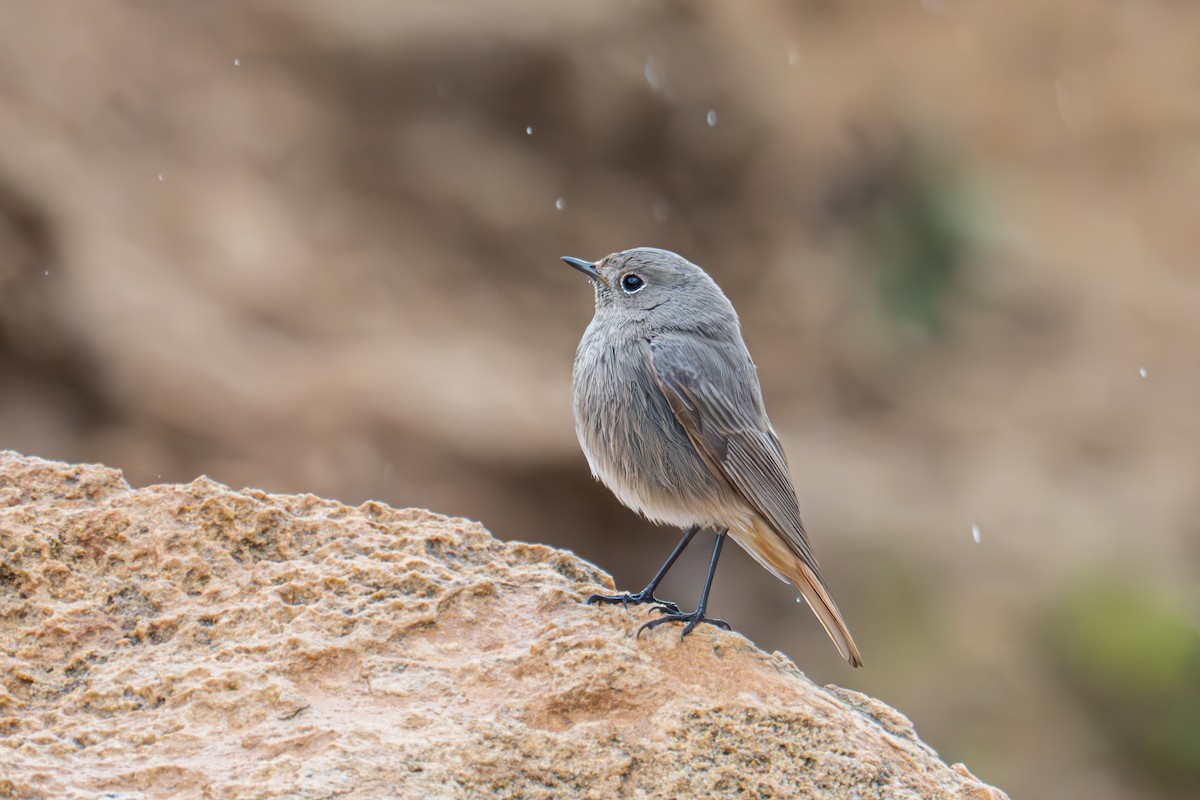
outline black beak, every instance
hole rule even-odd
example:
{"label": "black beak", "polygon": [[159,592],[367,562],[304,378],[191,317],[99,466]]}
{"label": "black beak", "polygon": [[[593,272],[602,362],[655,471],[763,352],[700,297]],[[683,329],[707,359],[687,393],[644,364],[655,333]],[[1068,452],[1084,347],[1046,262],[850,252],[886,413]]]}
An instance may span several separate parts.
{"label": "black beak", "polygon": [[596,282],[601,283],[607,286],[608,282],[604,278],[597,269],[594,263],[586,261],[582,259],[571,257],[560,257],[563,261],[575,269],[581,272]]}

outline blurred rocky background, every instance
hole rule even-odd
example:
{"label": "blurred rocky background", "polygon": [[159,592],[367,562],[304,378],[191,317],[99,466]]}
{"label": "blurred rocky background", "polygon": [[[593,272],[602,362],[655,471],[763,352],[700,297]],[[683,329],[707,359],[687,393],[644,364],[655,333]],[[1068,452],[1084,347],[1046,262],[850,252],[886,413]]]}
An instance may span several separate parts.
{"label": "blurred rocky background", "polygon": [[[480,520],[498,536],[569,547],[640,589],[677,539],[634,518],[591,479],[574,438],[569,395],[572,352],[591,313],[591,289],[558,256],[597,257],[638,244],[671,247],[707,268],[737,305],[794,473],[815,549],[868,665],[848,671],[807,610],[741,552],[730,552],[715,584],[712,609],[766,648],[784,650],[815,678],[875,694],[908,714],[939,753],[1023,798],[1192,798],[1200,785],[1200,206],[1200,5],[1162,0],[1095,2],[605,2],[110,2],[26,1],[0,5],[0,448],[121,467],[134,486],[208,476],[228,484],[428,508]],[[709,553],[695,544],[662,594],[694,605]]]}

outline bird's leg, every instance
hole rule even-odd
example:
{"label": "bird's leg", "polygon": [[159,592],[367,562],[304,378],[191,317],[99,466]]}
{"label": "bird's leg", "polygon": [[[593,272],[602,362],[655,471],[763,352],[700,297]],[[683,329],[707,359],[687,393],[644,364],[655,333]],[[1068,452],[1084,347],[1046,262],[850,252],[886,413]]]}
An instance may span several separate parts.
{"label": "bird's leg", "polygon": [[606,595],[594,594],[588,597],[585,602],[589,605],[597,603],[621,604],[626,607],[630,604],[636,604],[653,603],[670,612],[676,613],[680,610],[676,604],[656,598],[654,592],[657,588],[677,559],[699,531],[699,526],[692,526],[686,530],[682,538],[668,558],[648,585],[641,591],[635,594],[625,592],[614,595]]}
{"label": "bird's leg", "polygon": [[658,626],[668,622],[685,622],[681,637],[685,636],[702,623],[710,624],[726,630],[731,630],[730,625],[722,620],[707,617],[705,613],[710,592],[718,562],[727,532],[726,528],[718,532],[706,580],[701,596],[698,607],[695,612],[685,613],[677,610],[664,609],[663,615],[659,618],[643,624],[638,631],[638,637],[644,631]]}

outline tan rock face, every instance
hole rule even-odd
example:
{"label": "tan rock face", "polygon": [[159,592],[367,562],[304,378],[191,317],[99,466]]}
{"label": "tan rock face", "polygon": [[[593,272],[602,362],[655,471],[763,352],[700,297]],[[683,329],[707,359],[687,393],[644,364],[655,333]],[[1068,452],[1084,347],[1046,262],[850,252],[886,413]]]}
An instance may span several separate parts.
{"label": "tan rock face", "polygon": [[766,655],[741,636],[704,627],[684,641],[666,629],[634,638],[645,610],[586,607],[578,600],[591,591],[611,587],[610,577],[566,551],[496,540],[476,523],[369,503],[355,509],[315,497],[236,492],[208,480],[131,490],[117,471],[97,466],[71,466],[0,452],[0,797],[426,797],[655,797],[1004,798],[962,768],[945,766],[899,713],[862,695],[813,685],[781,654]]}

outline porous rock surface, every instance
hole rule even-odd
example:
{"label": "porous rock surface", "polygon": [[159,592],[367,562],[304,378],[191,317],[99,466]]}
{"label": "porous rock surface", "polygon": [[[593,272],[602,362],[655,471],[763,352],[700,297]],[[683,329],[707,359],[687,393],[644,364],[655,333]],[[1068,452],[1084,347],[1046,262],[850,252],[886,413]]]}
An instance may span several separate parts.
{"label": "porous rock surface", "polygon": [[690,637],[633,635],[644,613],[583,606],[580,597],[612,586],[609,576],[571,554],[536,545],[498,542],[476,523],[371,503],[354,508],[314,497],[235,491],[209,480],[132,490],[115,469],[55,463],[0,451],[0,797],[276,798],[641,797],[1005,798],[960,766],[945,766],[898,712],[863,695],[811,683],[784,656],[761,652],[740,635],[703,627]]}

